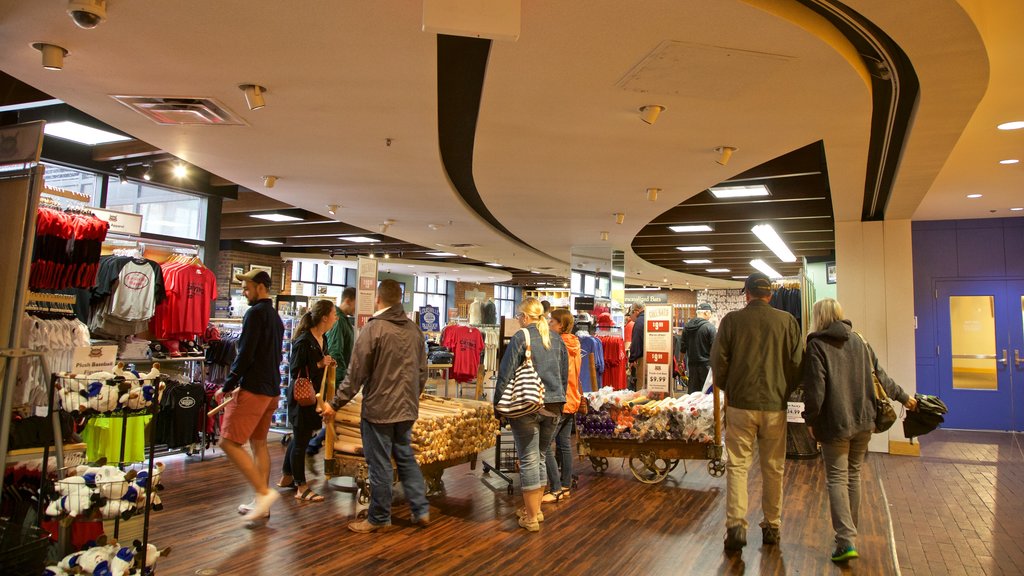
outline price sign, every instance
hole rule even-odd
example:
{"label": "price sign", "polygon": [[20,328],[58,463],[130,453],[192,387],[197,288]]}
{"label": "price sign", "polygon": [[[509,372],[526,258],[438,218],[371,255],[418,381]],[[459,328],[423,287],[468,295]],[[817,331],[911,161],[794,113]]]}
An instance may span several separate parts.
{"label": "price sign", "polygon": [[802,402],[788,402],[787,409],[787,423],[802,423],[806,421],[801,417],[806,405]]}
{"label": "price sign", "polygon": [[648,391],[652,393],[669,393],[671,389],[671,320],[672,310],[671,306],[647,306],[645,313],[645,332],[644,341],[646,384]]}
{"label": "price sign", "polygon": [[668,353],[663,352],[646,351],[646,362],[653,364],[667,364],[669,361]]}
{"label": "price sign", "polygon": [[660,333],[669,332],[670,328],[670,322],[667,320],[655,320],[647,319],[647,332],[656,332]]}
{"label": "price sign", "polygon": [[377,260],[368,258],[358,258],[358,283],[356,303],[356,329],[362,328],[372,316],[375,310],[375,301],[377,281]]}

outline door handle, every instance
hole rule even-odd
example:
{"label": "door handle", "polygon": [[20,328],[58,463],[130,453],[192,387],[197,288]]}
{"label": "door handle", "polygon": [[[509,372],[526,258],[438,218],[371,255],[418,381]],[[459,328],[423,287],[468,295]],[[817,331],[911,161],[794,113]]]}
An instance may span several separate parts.
{"label": "door handle", "polygon": [[1024,363],[1024,358],[1021,358],[1017,349],[1015,349],[1014,352],[1014,363],[1017,368],[1021,368]]}
{"label": "door handle", "polygon": [[1004,367],[1008,365],[1008,353],[1007,349],[1003,349],[1002,352],[1002,358],[998,359],[997,358],[997,362],[1001,363]]}

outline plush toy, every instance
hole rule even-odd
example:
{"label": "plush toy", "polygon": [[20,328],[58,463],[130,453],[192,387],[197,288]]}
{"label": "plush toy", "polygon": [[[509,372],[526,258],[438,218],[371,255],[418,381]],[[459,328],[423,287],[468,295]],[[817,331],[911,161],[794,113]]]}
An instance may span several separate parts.
{"label": "plush toy", "polygon": [[123,520],[128,520],[134,515],[135,503],[120,499],[115,500],[111,499],[106,501],[100,508],[100,513],[104,519],[113,519],[119,517]]}
{"label": "plush toy", "polygon": [[109,563],[112,553],[109,546],[97,546],[84,551],[80,555],[78,562],[79,567],[87,574],[104,574],[110,576]]}
{"label": "plush toy", "polygon": [[[145,566],[142,567],[142,575],[150,575],[154,573],[153,571],[158,557],[168,557],[172,549],[168,547],[162,550],[158,550],[155,545],[149,543],[146,548]],[[136,539],[133,543],[137,558],[141,559],[142,542]]]}
{"label": "plush toy", "polygon": [[70,576],[71,573],[67,571],[59,566],[49,566],[44,569],[43,576]]}
{"label": "plush toy", "polygon": [[151,485],[154,490],[163,490],[164,488],[161,482],[162,474],[166,467],[163,462],[155,462],[153,470],[153,481],[151,484],[148,480],[149,473],[148,470],[140,470],[137,474],[136,479],[136,483],[140,484],[143,488],[150,489]]}
{"label": "plush toy", "polygon": [[89,409],[99,412],[109,412],[115,410],[118,406],[119,396],[117,386],[107,384],[106,382],[98,380],[90,380],[87,386],[80,393],[85,400],[85,406]]}
{"label": "plush toy", "polygon": [[55,568],[61,571],[60,573],[67,574],[77,570],[79,567],[79,562],[82,552],[75,552],[64,557],[58,564]]}
{"label": "plush toy", "polygon": [[110,570],[113,576],[126,576],[132,568],[135,562],[135,549],[131,547],[120,547],[110,561]]}

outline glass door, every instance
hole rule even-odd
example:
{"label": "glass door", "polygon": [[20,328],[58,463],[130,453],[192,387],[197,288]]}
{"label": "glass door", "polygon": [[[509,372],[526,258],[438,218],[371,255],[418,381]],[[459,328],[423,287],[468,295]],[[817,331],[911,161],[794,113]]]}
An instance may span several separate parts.
{"label": "glass door", "polygon": [[1007,281],[1006,291],[1009,309],[1010,337],[1010,368],[1013,385],[1014,431],[1024,431],[1024,281]]}
{"label": "glass door", "polygon": [[1012,373],[1011,330],[1015,320],[1018,332],[1022,321],[1019,297],[1011,307],[1005,281],[947,281],[937,283],[938,293],[937,311],[938,327],[940,395],[950,408],[946,418],[945,427],[984,430],[1012,430],[1014,426],[1014,406]]}

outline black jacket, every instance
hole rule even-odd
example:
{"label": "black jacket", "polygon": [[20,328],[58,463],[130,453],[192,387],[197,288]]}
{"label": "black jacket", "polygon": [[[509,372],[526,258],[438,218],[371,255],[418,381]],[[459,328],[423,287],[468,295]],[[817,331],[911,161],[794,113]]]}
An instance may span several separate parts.
{"label": "black jacket", "polygon": [[635,320],[632,330],[630,348],[628,352],[628,361],[631,363],[640,360],[644,355],[644,346],[645,312],[641,311]]}
{"label": "black jacket", "polygon": [[870,346],[852,331],[852,323],[846,320],[832,323],[826,330],[811,333],[808,337],[804,360],[802,382],[805,406],[804,417],[808,425],[813,427],[816,438],[823,442],[847,439],[861,432],[873,429],[875,414],[872,369],[890,398],[904,404],[910,397],[883,370]]}
{"label": "black jacket", "polygon": [[707,320],[698,317],[688,321],[684,327],[682,342],[682,350],[686,355],[686,361],[687,367],[708,364],[710,360],[711,349],[716,335],[716,327]]}
{"label": "black jacket", "polygon": [[319,420],[316,410],[316,404],[305,407],[299,406],[293,397],[294,383],[298,377],[307,377],[311,382],[315,392],[320,392],[321,385],[325,369],[318,367],[318,363],[323,359],[324,355],[323,349],[326,345],[326,337],[319,344],[312,333],[307,331],[292,342],[289,364],[290,377],[286,395],[288,404],[289,418],[293,424],[297,422],[299,418],[311,418],[315,421]]}
{"label": "black jacket", "polygon": [[241,334],[238,340],[236,356],[224,385],[224,391],[228,392],[239,386],[248,391],[257,394],[276,397],[280,395],[280,367],[282,356],[283,324],[270,299],[263,299],[256,302],[244,315]]}

